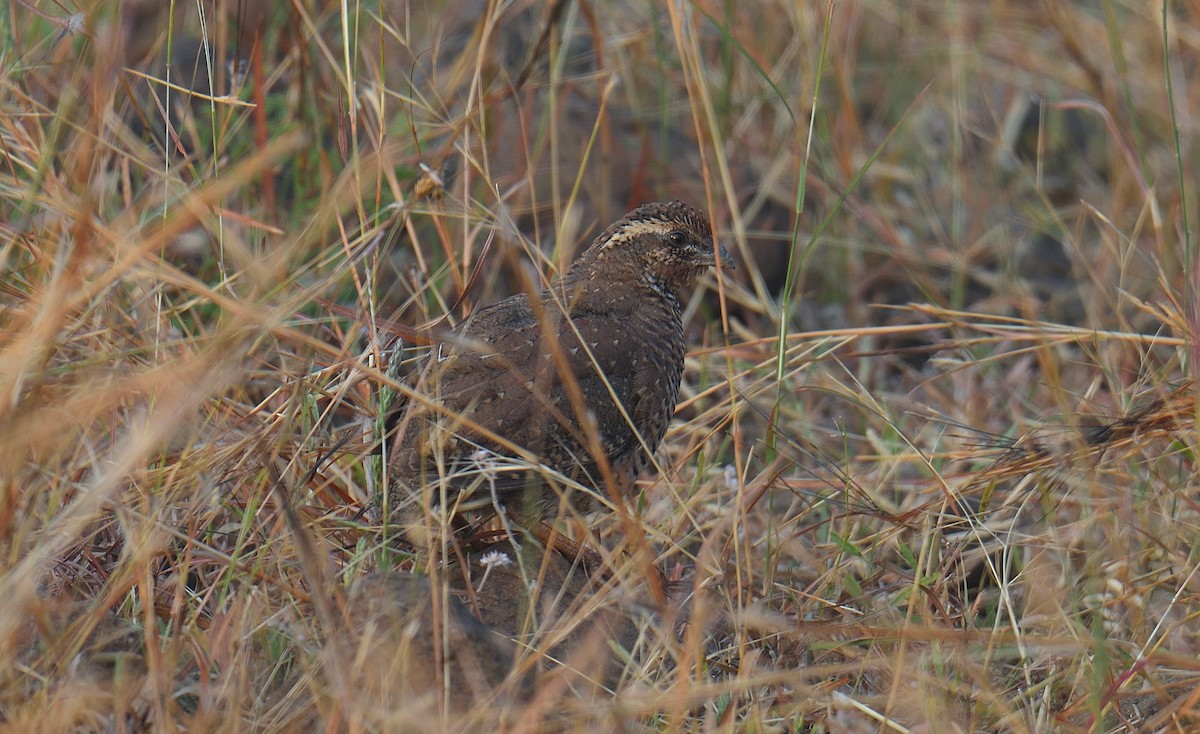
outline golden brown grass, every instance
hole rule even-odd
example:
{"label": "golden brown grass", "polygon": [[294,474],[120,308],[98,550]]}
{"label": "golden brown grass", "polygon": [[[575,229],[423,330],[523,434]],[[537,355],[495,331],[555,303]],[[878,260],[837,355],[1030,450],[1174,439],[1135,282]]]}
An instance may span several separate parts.
{"label": "golden brown grass", "polygon": [[[132,0],[86,8],[19,0],[2,9],[0,63],[0,722],[14,730],[379,731],[1188,731],[1200,726],[1197,428],[1196,136],[1191,111],[1200,107],[1195,9],[1120,3],[564,3],[378,4],[306,3],[239,11],[233,1],[178,10]],[[689,307],[692,344],[679,413],[629,524],[593,517],[592,541],[607,571],[588,593],[563,605],[561,619],[590,625],[603,607],[624,611],[637,630],[614,675],[572,678],[543,669],[525,652],[507,690],[463,704],[440,688],[391,696],[360,683],[377,651],[351,634],[338,589],[379,568],[451,576],[435,559],[406,551],[376,510],[385,468],[365,444],[398,382],[393,336],[491,299],[563,263],[633,199],[674,195],[706,207],[739,260],[739,272],[699,292]],[[147,56],[205,32],[214,58],[245,57],[245,81],[229,94],[192,99],[166,135],[162,117],[185,96]],[[566,660],[581,672],[612,650],[593,639]],[[525,641],[546,653],[568,633],[548,627]],[[211,63],[215,90],[229,90],[225,65]],[[302,530],[289,529],[282,502],[295,506]]]}

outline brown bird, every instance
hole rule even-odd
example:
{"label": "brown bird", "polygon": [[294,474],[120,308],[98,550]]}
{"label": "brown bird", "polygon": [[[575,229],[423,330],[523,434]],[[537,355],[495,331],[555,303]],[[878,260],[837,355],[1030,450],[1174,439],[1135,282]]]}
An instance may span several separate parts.
{"label": "brown bird", "polygon": [[734,267],[728,251],[714,242],[706,215],[688,204],[672,202],[647,204],[636,209],[604,231],[561,277],[538,295],[518,294],[479,310],[442,339],[398,421],[390,459],[390,501],[408,523],[424,508],[443,507],[452,517],[471,510],[495,511],[507,508],[511,514],[534,519],[551,516],[564,500],[578,511],[593,507],[596,496],[625,494],[662,439],[676,405],[685,355],[681,299],[685,290],[710,266]]}

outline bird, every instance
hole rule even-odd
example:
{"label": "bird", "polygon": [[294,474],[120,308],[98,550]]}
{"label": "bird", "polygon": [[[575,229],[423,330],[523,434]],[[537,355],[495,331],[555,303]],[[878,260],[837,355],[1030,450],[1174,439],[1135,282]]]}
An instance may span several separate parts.
{"label": "bird", "polygon": [[677,403],[686,348],[682,319],[684,294],[709,267],[734,268],[728,249],[714,240],[707,216],[690,204],[671,200],[636,207],[601,233],[579,257],[540,293],[518,293],[477,311],[440,337],[393,420],[387,497],[405,524],[414,524],[421,512],[440,507],[456,518],[473,511],[489,516],[498,512],[529,520],[545,519],[568,507],[583,513],[595,508],[600,498],[624,499],[663,438]]}

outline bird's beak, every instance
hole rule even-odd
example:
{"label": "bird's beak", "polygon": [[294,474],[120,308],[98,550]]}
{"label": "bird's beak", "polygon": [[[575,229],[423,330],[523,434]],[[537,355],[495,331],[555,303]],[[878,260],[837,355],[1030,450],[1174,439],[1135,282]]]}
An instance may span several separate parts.
{"label": "bird's beak", "polygon": [[[716,243],[717,255],[719,259],[721,269],[728,270],[736,270],[734,261],[730,253],[724,245],[720,243]],[[718,263],[714,260],[711,264],[714,266]]]}

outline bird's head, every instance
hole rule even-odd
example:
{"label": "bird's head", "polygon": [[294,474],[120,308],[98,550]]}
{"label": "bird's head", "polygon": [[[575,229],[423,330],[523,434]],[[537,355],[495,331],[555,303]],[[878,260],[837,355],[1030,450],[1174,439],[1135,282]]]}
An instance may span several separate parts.
{"label": "bird's head", "polygon": [[725,247],[714,241],[707,217],[695,207],[679,201],[646,204],[633,210],[599,236],[577,262],[575,268],[594,270],[618,269],[638,272],[643,278],[676,291],[693,283],[707,268],[715,266],[719,258],[721,268],[732,269],[735,264]]}

